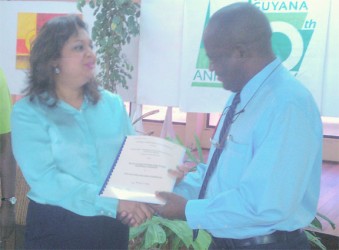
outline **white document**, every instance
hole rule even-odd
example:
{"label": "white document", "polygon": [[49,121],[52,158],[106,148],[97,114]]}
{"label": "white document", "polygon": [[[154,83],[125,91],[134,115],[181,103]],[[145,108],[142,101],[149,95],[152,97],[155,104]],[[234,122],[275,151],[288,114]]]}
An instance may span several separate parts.
{"label": "white document", "polygon": [[185,153],[185,148],[168,140],[157,137],[149,136],[132,136],[127,136],[125,141],[122,146],[120,152],[100,193],[101,196],[117,198],[117,199],[159,204],[165,203],[154,195],[156,191],[165,191],[172,192],[175,182],[175,178],[168,173],[168,169],[174,169],[182,163]]}

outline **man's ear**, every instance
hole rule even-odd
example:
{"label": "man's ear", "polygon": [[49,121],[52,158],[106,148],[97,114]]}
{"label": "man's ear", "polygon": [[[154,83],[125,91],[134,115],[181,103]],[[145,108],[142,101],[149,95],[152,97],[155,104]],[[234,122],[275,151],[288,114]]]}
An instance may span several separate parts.
{"label": "man's ear", "polygon": [[248,48],[243,44],[242,43],[238,43],[237,45],[236,43],[235,49],[239,58],[247,58],[249,56],[248,52]]}

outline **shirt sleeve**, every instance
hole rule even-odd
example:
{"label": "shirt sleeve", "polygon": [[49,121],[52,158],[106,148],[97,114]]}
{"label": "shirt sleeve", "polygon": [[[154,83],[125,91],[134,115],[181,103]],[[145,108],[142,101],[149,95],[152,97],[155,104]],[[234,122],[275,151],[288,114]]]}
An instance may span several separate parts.
{"label": "shirt sleeve", "polygon": [[[188,201],[185,211],[188,223],[191,228],[201,228],[209,230],[226,229],[234,235],[245,235],[240,231],[253,226],[259,230],[264,227],[271,228],[278,224],[286,230],[289,225],[284,225],[284,221],[298,211],[298,216],[305,221],[310,221],[314,218],[318,198],[321,166],[322,139],[320,117],[316,111],[307,112],[306,108],[295,105],[281,106],[270,118],[270,122],[265,121],[258,125],[261,140],[256,142],[259,144],[251,149],[253,156],[243,173],[238,186],[227,190],[214,197],[208,199]],[[307,201],[304,197],[310,184],[315,186],[307,196]],[[223,162],[217,164],[229,164]]]}
{"label": "shirt sleeve", "polygon": [[47,132],[47,128],[40,116],[30,105],[23,103],[25,105],[15,105],[12,114],[12,132],[13,152],[17,161],[30,188],[29,196],[37,202],[44,204],[60,206],[71,211],[84,216],[107,215],[105,216],[116,217],[116,210],[118,202],[116,199],[105,198],[98,195],[101,187],[95,181],[91,182],[80,177],[70,172],[65,172],[58,168],[58,164],[55,160],[52,153],[50,136]]}
{"label": "shirt sleeve", "polygon": [[10,116],[12,105],[10,97],[10,95],[6,82],[6,80],[0,68],[0,118],[1,116],[0,123],[0,134],[10,133]]}

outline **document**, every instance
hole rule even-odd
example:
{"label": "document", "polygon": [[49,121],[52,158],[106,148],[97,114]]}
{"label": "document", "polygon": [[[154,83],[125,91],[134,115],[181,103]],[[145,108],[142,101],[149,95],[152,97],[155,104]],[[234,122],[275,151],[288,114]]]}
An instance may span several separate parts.
{"label": "document", "polygon": [[121,148],[120,154],[117,157],[107,178],[105,183],[100,191],[100,195],[106,197],[111,197],[119,199],[158,204],[164,204],[164,200],[158,199],[155,195],[155,191],[165,191],[172,192],[176,179],[168,173],[169,168],[174,170],[182,163],[185,153],[185,148],[175,143],[162,138],[151,136],[144,136],[134,135],[132,136],[127,136]]}

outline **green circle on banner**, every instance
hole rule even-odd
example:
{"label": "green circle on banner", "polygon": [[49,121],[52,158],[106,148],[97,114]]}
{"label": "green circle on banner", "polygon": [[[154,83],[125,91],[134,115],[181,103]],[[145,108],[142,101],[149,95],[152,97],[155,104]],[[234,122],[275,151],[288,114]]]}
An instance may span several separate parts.
{"label": "green circle on banner", "polygon": [[292,49],[292,44],[289,38],[284,34],[280,32],[273,32],[272,37],[272,44],[274,53],[283,61],[284,61],[291,55]]}

